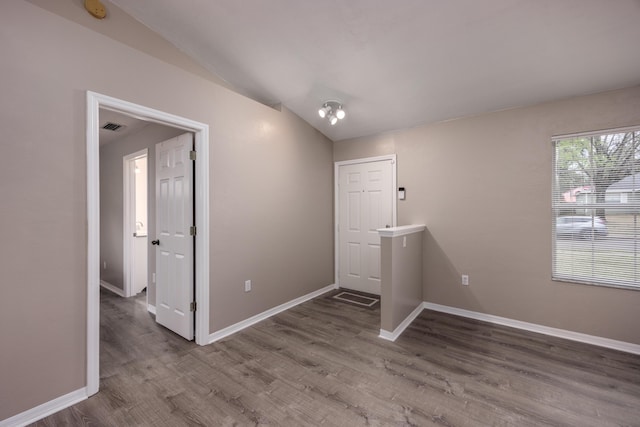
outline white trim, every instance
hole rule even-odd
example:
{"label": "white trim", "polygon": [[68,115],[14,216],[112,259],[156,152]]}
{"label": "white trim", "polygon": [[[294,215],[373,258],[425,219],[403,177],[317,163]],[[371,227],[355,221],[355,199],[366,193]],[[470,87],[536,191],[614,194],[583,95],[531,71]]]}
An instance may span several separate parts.
{"label": "white trim", "polygon": [[423,307],[427,309],[483,321],[547,335],[603,347],[640,355],[640,345],[596,336],[541,325],[477,312],[428,302],[424,302]]}
{"label": "white trim", "polygon": [[99,386],[99,318],[100,250],[99,169],[99,115],[100,101],[96,94],[87,91],[87,126],[86,130],[87,150],[87,255],[87,382],[86,390],[89,396],[97,393]]}
{"label": "white trim", "polygon": [[394,227],[378,229],[378,232],[381,237],[394,237],[406,235],[421,232],[426,229],[426,225],[421,224],[419,225],[409,225]]}
{"label": "white trim", "polygon": [[379,337],[391,341],[395,341],[414,320],[419,316],[423,309],[423,303],[421,303],[407,316],[393,332],[390,332],[383,329],[380,329]]}
{"label": "white trim", "polygon": [[121,297],[125,297],[124,291],[121,289],[106,281],[102,280],[100,280],[100,286]]}
{"label": "white trim", "polygon": [[597,136],[604,133],[624,133],[640,131],[640,126],[631,126],[629,127],[613,128],[598,130],[582,132],[566,134],[556,135],[552,136],[552,141],[572,138],[583,137]]}
{"label": "white trim", "polygon": [[132,191],[135,186],[135,160],[142,158],[148,158],[148,148],[123,156],[123,278],[124,296],[127,297],[133,296],[133,277],[135,268],[132,263],[134,242],[132,236],[136,229],[131,226],[134,222],[131,217],[133,213],[135,204],[135,191]]}
{"label": "white trim", "polygon": [[369,163],[381,161],[391,160],[396,161],[396,154],[390,154],[388,155],[384,155],[364,158],[360,158],[340,161],[336,161],[334,165],[338,166],[350,165],[354,164]]}
{"label": "white trim", "polygon": [[35,422],[75,404],[88,398],[87,388],[82,388],[64,395],[42,404],[4,420],[0,421],[0,427],[21,427]]}
{"label": "white trim", "polygon": [[212,343],[238,332],[255,324],[279,313],[309,300],[317,297],[329,291],[337,289],[335,283],[322,288],[270,309],[237,323],[215,332],[209,335],[209,343]]}
{"label": "white trim", "polygon": [[334,162],[334,263],[335,269],[334,273],[335,283],[338,287],[340,286],[339,279],[339,170],[340,166],[356,164],[367,163],[382,161],[392,161],[392,225],[394,228],[397,224],[397,165],[396,154],[387,155],[356,159]]}
{"label": "white trim", "polygon": [[209,189],[211,184],[209,178],[209,125],[125,101],[87,90],[86,134],[87,162],[87,218],[88,224],[87,275],[87,395],[93,395],[99,390],[99,290],[100,278],[99,274],[100,250],[99,179],[99,110],[102,108],[128,115],[144,120],[193,132],[195,136],[195,147],[198,154],[196,162],[195,215],[197,228],[195,270],[197,311],[196,316],[196,344],[207,345],[209,337],[209,238]]}
{"label": "white trim", "polygon": [[150,313],[155,315],[156,313],[156,309],[155,305],[149,304],[147,304],[147,311]]}
{"label": "white trim", "polygon": [[209,211],[210,207],[209,198],[211,182],[209,172],[210,163],[209,150],[209,126],[205,124],[198,124],[199,127],[195,133],[195,150],[198,154],[195,163],[195,223],[197,230],[195,246],[196,250],[195,259],[196,266],[195,271],[195,280],[196,284],[195,297],[197,304],[196,318],[195,322],[196,328],[195,340],[198,345],[208,345],[209,335],[210,313],[209,309],[210,299],[210,278],[209,274],[210,258],[209,252],[210,244],[210,220]]}

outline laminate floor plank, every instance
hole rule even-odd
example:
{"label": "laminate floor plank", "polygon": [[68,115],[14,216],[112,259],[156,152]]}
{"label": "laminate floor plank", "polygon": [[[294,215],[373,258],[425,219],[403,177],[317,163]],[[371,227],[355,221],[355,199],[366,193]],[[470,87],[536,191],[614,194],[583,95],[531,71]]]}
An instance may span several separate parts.
{"label": "laminate floor plank", "polygon": [[103,291],[101,295],[101,367],[100,392],[91,398],[37,422],[35,426],[361,426],[594,426],[640,426],[640,356],[427,310],[423,311],[395,343],[379,339],[379,306],[370,309],[332,299],[334,291],[286,311],[213,344],[204,347],[186,341],[155,323],[154,317],[147,312],[144,297],[124,299]]}

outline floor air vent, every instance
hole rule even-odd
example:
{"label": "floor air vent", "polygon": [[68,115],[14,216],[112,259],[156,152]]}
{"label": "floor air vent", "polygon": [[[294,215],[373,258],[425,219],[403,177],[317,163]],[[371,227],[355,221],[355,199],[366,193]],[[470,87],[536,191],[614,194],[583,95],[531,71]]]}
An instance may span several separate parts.
{"label": "floor air vent", "polygon": [[333,296],[333,298],[339,300],[358,305],[363,306],[370,308],[374,306],[380,301],[379,297],[372,297],[358,294],[350,292],[341,292]]}

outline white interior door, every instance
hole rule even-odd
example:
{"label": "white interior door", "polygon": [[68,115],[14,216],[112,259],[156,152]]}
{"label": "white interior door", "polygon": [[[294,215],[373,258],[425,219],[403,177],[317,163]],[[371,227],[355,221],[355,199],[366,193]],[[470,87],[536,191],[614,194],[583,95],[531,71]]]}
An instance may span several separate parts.
{"label": "white interior door", "polygon": [[156,321],[176,333],[190,340],[194,338],[194,314],[191,310],[191,304],[194,300],[194,238],[190,232],[190,227],[194,224],[193,209],[193,161],[189,158],[193,147],[193,136],[189,132],[156,145],[156,232],[155,239],[152,243],[156,245]]}
{"label": "white interior door", "polygon": [[376,229],[394,225],[393,204],[394,199],[393,160],[381,160],[371,162],[341,165],[338,172],[338,213],[339,255],[338,278],[340,287],[352,289],[379,295],[381,291],[380,252],[380,238]]}

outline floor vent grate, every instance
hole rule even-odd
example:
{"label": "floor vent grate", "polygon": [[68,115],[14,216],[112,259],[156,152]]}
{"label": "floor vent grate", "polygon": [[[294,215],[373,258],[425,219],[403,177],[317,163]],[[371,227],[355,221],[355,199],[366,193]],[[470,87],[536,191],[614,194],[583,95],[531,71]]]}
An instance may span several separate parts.
{"label": "floor vent grate", "polygon": [[336,299],[354,304],[366,307],[372,307],[380,301],[379,298],[375,298],[357,294],[349,292],[341,292],[333,296],[334,299]]}

